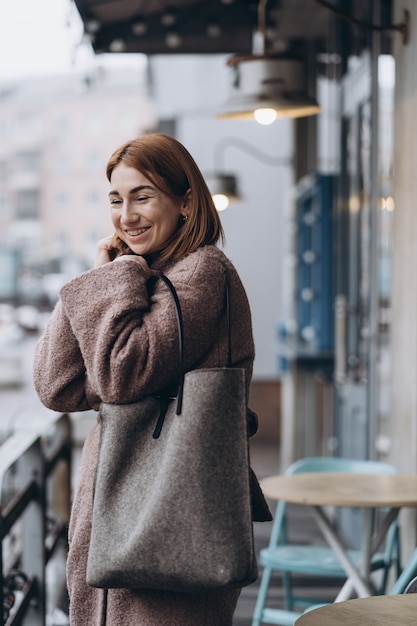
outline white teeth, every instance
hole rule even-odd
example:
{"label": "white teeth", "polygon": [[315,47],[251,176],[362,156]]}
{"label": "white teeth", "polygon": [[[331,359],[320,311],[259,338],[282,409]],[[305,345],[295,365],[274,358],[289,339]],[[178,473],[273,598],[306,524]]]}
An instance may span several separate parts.
{"label": "white teeth", "polygon": [[147,230],[147,228],[141,228],[143,229],[139,229],[130,231],[126,231],[127,234],[131,236],[136,236],[140,234],[141,234]]}

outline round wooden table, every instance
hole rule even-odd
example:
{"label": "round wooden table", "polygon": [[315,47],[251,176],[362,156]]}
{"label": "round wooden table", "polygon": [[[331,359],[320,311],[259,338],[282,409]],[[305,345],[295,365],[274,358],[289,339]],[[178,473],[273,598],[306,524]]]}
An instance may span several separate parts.
{"label": "round wooden table", "polygon": [[295,626],[417,626],[417,594],[411,594],[395,595],[375,596],[331,604],[315,609],[304,614],[295,622]]}
{"label": "round wooden table", "polygon": [[[346,600],[351,597],[352,587],[359,597],[372,596],[374,592],[370,579],[370,563],[372,556],[380,546],[390,525],[398,515],[400,509],[404,507],[417,507],[417,474],[363,474],[347,472],[314,472],[291,475],[276,475],[265,478],[260,483],[265,495],[272,499],[310,506],[314,517],[327,542],[334,551],[349,578],[338,595],[337,600]],[[364,520],[362,538],[362,562],[359,570],[350,560],[342,540],[325,510],[326,506],[341,507],[356,507],[364,510]],[[377,533],[372,537],[376,509],[386,509],[386,513]]]}
{"label": "round wooden table", "polygon": [[359,474],[347,472],[315,472],[292,475],[278,475],[267,477],[260,482],[265,495],[276,500],[280,499],[294,503],[316,506],[326,506],[372,508],[392,508],[413,507],[417,506],[417,475],[411,474]]}

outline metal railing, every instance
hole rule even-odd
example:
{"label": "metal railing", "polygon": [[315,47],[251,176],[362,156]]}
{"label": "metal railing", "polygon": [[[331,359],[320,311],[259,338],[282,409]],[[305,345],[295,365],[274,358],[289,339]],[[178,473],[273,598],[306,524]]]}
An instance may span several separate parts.
{"label": "metal railing", "polygon": [[[66,542],[71,496],[71,423],[68,415],[62,415],[47,421],[47,427],[41,433],[28,430],[18,431],[6,440],[0,448],[0,534],[1,540],[0,563],[0,626],[45,626],[48,594],[46,569],[61,542]],[[10,591],[9,582],[12,576],[19,579],[19,584],[14,591]]]}

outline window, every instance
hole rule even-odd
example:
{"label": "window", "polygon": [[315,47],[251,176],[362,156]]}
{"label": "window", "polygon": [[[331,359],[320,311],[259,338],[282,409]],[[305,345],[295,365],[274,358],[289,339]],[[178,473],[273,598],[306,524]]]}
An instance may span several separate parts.
{"label": "window", "polygon": [[93,173],[94,172],[100,172],[105,169],[104,168],[102,157],[98,152],[91,152],[86,156],[87,166],[88,170]]}
{"label": "window", "polygon": [[9,139],[8,138],[10,134],[10,125],[8,121],[4,119],[0,120],[0,139],[3,140]]}
{"label": "window", "polygon": [[8,162],[5,160],[0,160],[0,182],[5,182],[7,181],[8,171]]}
{"label": "window", "polygon": [[8,196],[4,193],[0,193],[0,220],[3,219],[10,217],[10,204]]}
{"label": "window", "polygon": [[101,194],[94,190],[91,190],[87,192],[86,200],[87,208],[89,211],[94,212],[98,211],[102,205],[103,199]]}
{"label": "window", "polygon": [[36,138],[40,137],[42,130],[42,123],[38,113],[30,111],[19,111],[16,118],[14,132],[15,130],[15,137],[26,141],[30,138]]}
{"label": "window", "polygon": [[55,200],[56,207],[59,212],[63,213],[67,211],[69,207],[70,198],[68,193],[64,190],[60,190],[62,191],[58,191],[56,195]]}
{"label": "window", "polygon": [[30,189],[28,190],[22,190],[17,192],[16,203],[16,214],[18,219],[36,219],[39,214],[39,194],[38,190],[34,189]]}
{"label": "window", "polygon": [[69,237],[68,232],[64,231],[61,231],[57,233],[57,242],[59,249],[63,252],[67,250],[68,248],[69,241]]}
{"label": "window", "polygon": [[17,171],[24,172],[35,172],[39,170],[40,162],[40,153],[36,151],[29,151],[27,152],[18,153],[16,157],[16,163]]}
{"label": "window", "polygon": [[70,126],[70,123],[68,118],[64,117],[60,117],[56,122],[56,127],[59,135],[63,136],[68,134]]}
{"label": "window", "polygon": [[57,173],[67,173],[69,169],[69,159],[68,155],[62,153],[57,156],[55,163],[55,169]]}

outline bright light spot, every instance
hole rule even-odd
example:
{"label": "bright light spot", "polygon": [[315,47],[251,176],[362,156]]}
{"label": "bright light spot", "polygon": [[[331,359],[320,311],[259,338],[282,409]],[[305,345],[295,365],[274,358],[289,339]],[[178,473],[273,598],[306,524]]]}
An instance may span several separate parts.
{"label": "bright light spot", "polygon": [[117,38],[112,41],[109,46],[109,50],[114,53],[120,53],[125,52],[126,48],[126,45],[123,39],[119,38]]}
{"label": "bright light spot", "polygon": [[212,197],[217,211],[220,212],[226,209],[229,205],[229,197],[224,194],[214,194]]}
{"label": "bright light spot", "polygon": [[268,125],[273,123],[277,118],[277,113],[274,109],[270,108],[266,108],[262,109],[256,109],[254,112],[254,117],[257,122],[263,125]]}
{"label": "bright light spot", "polygon": [[388,89],[393,89],[395,85],[395,58],[390,55],[380,55],[378,58],[378,82],[380,87]]}
{"label": "bright light spot", "polygon": [[352,195],[349,199],[349,208],[351,212],[351,213],[358,214],[361,207],[361,203],[359,197],[355,195]]}
{"label": "bright light spot", "polygon": [[387,198],[382,197],[380,200],[381,205],[381,209],[384,211],[392,212],[395,208],[395,204],[394,200],[391,196],[385,197]]}
{"label": "bright light spot", "polygon": [[312,341],[316,338],[316,333],[315,329],[311,326],[306,326],[301,329],[301,334],[302,338],[306,341]]}

